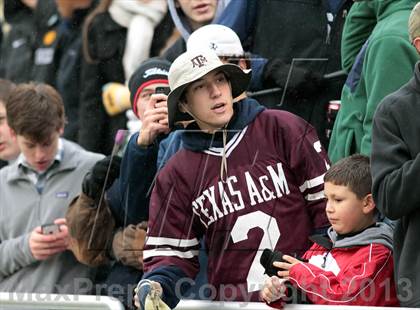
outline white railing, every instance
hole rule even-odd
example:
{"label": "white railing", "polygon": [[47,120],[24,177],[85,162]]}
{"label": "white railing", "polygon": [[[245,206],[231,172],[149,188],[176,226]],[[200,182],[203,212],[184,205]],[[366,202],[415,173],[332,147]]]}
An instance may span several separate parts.
{"label": "white railing", "polygon": [[[213,310],[226,309],[231,310],[235,309],[252,310],[263,310],[274,309],[262,303],[250,302],[212,302],[208,301],[188,300],[182,300],[174,310]],[[334,306],[298,304],[286,304],[283,309],[288,310],[354,310],[363,310],[367,309],[384,310],[401,310],[416,309],[414,308],[386,307],[358,306]]]}
{"label": "white railing", "polygon": [[4,293],[0,292],[0,310],[28,310],[42,309],[55,310],[81,310],[85,309],[94,310],[124,310],[123,306],[117,299],[109,297],[103,296],[73,295],[64,295],[50,294],[34,293],[30,294],[26,293]]}
{"label": "white railing", "polygon": [[[117,299],[103,296],[73,295],[40,294],[12,293],[0,293],[0,310],[34,310],[38,309],[47,310],[61,310],[65,309],[74,310],[124,310],[123,306]],[[182,300],[175,309],[178,310],[215,310],[224,309],[231,310],[235,309],[254,310],[264,310],[273,309],[263,303],[247,302],[216,302],[192,300]],[[315,305],[288,304],[283,308],[286,310],[361,310],[369,309],[382,310],[406,310],[415,308],[382,307],[362,306],[343,306],[339,305],[335,306]]]}

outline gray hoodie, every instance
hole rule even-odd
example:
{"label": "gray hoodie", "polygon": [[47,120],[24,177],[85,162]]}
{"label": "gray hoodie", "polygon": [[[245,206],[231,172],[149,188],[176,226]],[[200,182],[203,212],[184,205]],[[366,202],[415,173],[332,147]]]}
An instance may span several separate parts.
{"label": "gray hoodie", "polygon": [[346,248],[356,246],[365,245],[369,245],[373,243],[380,244],[384,245],[391,250],[393,249],[393,231],[392,227],[388,224],[382,222],[378,222],[375,226],[368,228],[357,234],[337,239],[338,236],[331,226],[327,232],[333,244],[332,245],[333,248]]}

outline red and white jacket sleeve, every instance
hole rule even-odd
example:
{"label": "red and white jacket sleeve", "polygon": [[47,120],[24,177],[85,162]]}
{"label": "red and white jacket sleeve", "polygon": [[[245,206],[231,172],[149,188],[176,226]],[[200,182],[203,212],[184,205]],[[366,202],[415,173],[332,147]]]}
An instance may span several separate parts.
{"label": "red and white jacket sleeve", "polygon": [[[399,305],[396,297],[394,280],[393,275],[393,263],[392,252],[384,246],[379,244],[372,244],[361,247],[351,255],[347,254],[345,249],[341,249],[333,256],[339,267],[339,273],[325,270],[310,263],[300,263],[293,266],[290,270],[290,280],[292,284],[302,291],[313,304],[348,305],[393,306]],[[353,252],[355,249],[347,249]]]}

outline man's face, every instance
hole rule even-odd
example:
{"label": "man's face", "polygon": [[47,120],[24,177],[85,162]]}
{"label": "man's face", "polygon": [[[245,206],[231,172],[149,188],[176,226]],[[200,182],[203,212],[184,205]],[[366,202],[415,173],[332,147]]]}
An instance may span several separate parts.
{"label": "man's face", "polygon": [[20,148],[28,163],[32,168],[38,172],[44,172],[53,162],[57,153],[58,149],[58,145],[60,134],[61,133],[57,131],[52,134],[47,140],[41,143],[33,141],[21,135],[17,135],[17,141]]}
{"label": "man's face", "polygon": [[188,19],[193,30],[195,30],[202,26],[209,24],[214,18],[216,12],[217,6],[217,0],[177,0],[177,2]]}
{"label": "man's face", "polygon": [[157,87],[168,87],[168,84],[162,83],[155,83],[157,84],[153,84],[149,85],[142,89],[141,93],[139,95],[136,103],[137,107],[137,113],[140,120],[144,120],[144,114],[147,108],[149,102],[151,98],[151,95],[155,93]]}
{"label": "man's face", "polygon": [[0,102],[0,159],[5,161],[14,160],[18,156],[20,152],[19,147],[17,143],[16,138],[12,133],[7,123],[5,106],[4,106],[3,102]]}
{"label": "man's face", "polygon": [[215,70],[207,74],[200,79],[190,84],[185,92],[186,103],[179,104],[181,111],[188,113],[194,118],[201,129],[210,132],[221,128],[227,124],[233,115],[233,102],[230,84],[226,77],[222,71]]}

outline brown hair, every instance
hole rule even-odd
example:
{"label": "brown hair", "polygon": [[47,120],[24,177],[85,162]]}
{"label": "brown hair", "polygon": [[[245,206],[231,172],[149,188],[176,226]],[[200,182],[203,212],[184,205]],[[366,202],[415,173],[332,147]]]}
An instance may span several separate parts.
{"label": "brown hair", "polygon": [[363,199],[367,195],[371,193],[372,184],[372,180],[369,157],[361,154],[355,154],[342,159],[333,165],[326,173],[324,177],[324,182],[329,182],[338,185],[347,186],[359,199]]}
{"label": "brown hair", "polygon": [[12,91],[6,104],[8,126],[13,129],[17,135],[21,135],[35,142],[41,143],[47,141],[53,133],[61,130],[64,126],[65,121],[64,110],[64,105],[60,95],[53,87],[45,84],[35,84],[34,83],[17,85]]}
{"label": "brown hair", "polygon": [[91,55],[89,49],[89,29],[92,23],[96,16],[107,11],[109,8],[113,0],[101,0],[99,4],[96,7],[86,18],[84,22],[82,31],[83,45],[82,44],[83,51],[83,55],[86,61],[86,62],[91,64],[96,62],[96,61]]}
{"label": "brown hair", "polygon": [[12,91],[16,86],[14,83],[8,80],[4,79],[0,79],[0,104],[1,104],[5,105]]}

